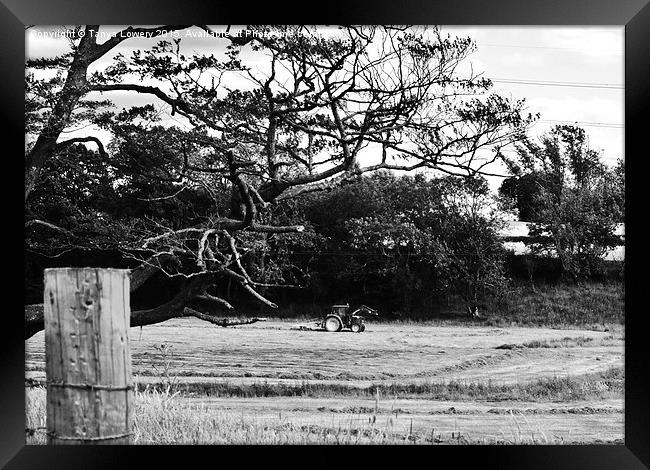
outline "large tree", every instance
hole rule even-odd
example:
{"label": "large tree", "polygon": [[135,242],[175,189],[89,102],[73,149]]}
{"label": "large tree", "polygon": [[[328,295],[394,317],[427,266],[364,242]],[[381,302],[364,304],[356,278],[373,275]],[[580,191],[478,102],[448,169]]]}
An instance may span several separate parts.
{"label": "large tree", "polygon": [[[247,38],[212,39],[215,50],[211,55],[184,49],[182,36],[168,38],[172,32],[187,29],[186,25],[126,29],[99,44],[96,25],[78,28],[80,38],[71,40],[71,53],[48,60],[29,59],[27,66],[60,71],[51,83],[28,74],[27,87],[29,132],[35,137],[26,150],[26,209],[30,214],[30,197],[46,161],[73,144],[90,141],[98,146],[100,159],[119,168],[119,158],[134,163],[123,167],[123,178],[113,182],[116,190],[137,180],[138,158],[149,158],[146,176],[176,184],[178,189],[164,196],[150,195],[139,199],[173,198],[185,188],[202,188],[215,199],[227,193],[230,201],[228,211],[207,209],[186,226],[171,226],[154,218],[141,221],[138,233],[126,230],[119,247],[142,261],[132,276],[132,290],[140,286],[157,271],[187,278],[187,284],[172,301],[147,311],[132,311],[132,325],[154,323],[189,312],[203,318],[194,301],[200,296],[231,309],[229,302],[209,291],[220,279],[229,279],[271,308],[276,305],[258,292],[268,284],[252,279],[242,260],[261,239],[304,231],[303,224],[279,222],[270,207],[307,193],[346,182],[363,173],[379,170],[410,170],[427,167],[441,173],[470,176],[487,172],[491,163],[502,157],[501,148],[521,139],[533,117],[523,114],[523,104],[489,93],[490,81],[474,74],[465,60],[475,47],[471,39],[444,37],[438,28],[354,26],[325,29],[310,27],[251,27]],[[138,107],[120,112],[99,110],[115,91],[143,96],[164,108]],[[96,136],[62,139],[65,129],[80,121],[89,121],[110,131],[115,138],[107,150]],[[165,38],[153,47],[107,58],[107,53],[138,32]],[[25,224],[74,233],[75,227],[60,227],[57,220],[28,219]],[[141,144],[155,135],[161,151],[153,155]],[[43,326],[37,308],[29,323],[32,332]],[[171,130],[165,112],[179,124]],[[217,33],[207,26],[197,26],[198,30]]]}

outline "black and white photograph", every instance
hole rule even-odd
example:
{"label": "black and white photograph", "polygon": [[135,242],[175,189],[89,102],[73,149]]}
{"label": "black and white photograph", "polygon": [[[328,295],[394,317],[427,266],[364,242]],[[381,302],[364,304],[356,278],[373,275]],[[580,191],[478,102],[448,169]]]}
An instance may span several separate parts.
{"label": "black and white photograph", "polygon": [[25,439],[27,445],[258,445],[625,445],[625,208],[625,27],[606,25],[271,25],[111,25],[25,25],[25,180],[24,191]]}

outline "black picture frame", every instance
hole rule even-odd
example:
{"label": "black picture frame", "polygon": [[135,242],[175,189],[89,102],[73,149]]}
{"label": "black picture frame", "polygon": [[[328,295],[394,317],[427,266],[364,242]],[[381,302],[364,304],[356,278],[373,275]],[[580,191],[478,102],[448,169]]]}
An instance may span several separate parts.
{"label": "black picture frame", "polygon": [[[25,26],[32,24],[84,24],[90,21],[102,24],[298,24],[363,23],[469,25],[625,25],[625,137],[626,159],[626,251],[625,445],[549,446],[441,446],[401,449],[393,448],[345,450],[346,457],[383,459],[387,452],[402,451],[409,461],[424,457],[426,463],[443,465],[443,458],[452,458],[454,467],[465,466],[471,459],[483,468],[620,468],[641,469],[650,467],[649,361],[646,346],[645,310],[642,296],[645,279],[633,276],[647,266],[640,243],[644,211],[641,192],[644,158],[647,153],[643,145],[647,132],[644,119],[649,103],[646,82],[650,69],[650,7],[647,0],[592,1],[576,0],[493,1],[467,0],[460,2],[426,1],[335,1],[323,3],[310,11],[304,4],[272,3],[263,7],[246,2],[146,0],[117,0],[89,3],[83,0],[51,0],[44,4],[37,0],[1,0],[0,9],[0,59],[2,74],[0,85],[2,128],[5,132],[4,140],[15,145],[17,149],[4,153],[7,170],[2,187],[5,192],[6,227],[19,227],[23,216],[19,198],[22,186],[17,165],[24,126],[24,64]],[[76,447],[25,446],[24,419],[24,372],[25,358],[20,298],[10,293],[20,292],[21,275],[10,275],[4,285],[6,300],[18,304],[5,307],[0,367],[0,464],[6,468],[124,468],[136,463],[135,457],[150,466],[172,463],[179,453],[188,465],[200,465],[196,459],[201,455],[214,465],[224,465],[228,456],[243,462],[255,457],[271,462],[280,451],[279,464],[288,459],[305,462],[319,460],[320,450],[301,449],[299,459],[293,449],[264,448],[250,452],[240,449],[207,446],[187,447],[182,446]],[[8,233],[4,227],[0,232],[0,246],[9,247],[24,244],[24,232]],[[635,206],[642,209],[634,217]]]}

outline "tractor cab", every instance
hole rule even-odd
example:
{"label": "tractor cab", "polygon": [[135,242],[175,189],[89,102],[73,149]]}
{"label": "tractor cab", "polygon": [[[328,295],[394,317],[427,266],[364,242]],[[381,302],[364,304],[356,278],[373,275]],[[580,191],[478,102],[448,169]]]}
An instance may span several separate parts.
{"label": "tractor cab", "polygon": [[340,304],[336,305],[332,305],[331,308],[331,314],[337,315],[341,317],[346,317],[348,316],[349,308],[349,304]]}
{"label": "tractor cab", "polygon": [[363,305],[352,312],[350,310],[350,304],[336,304],[331,306],[329,311],[325,316],[323,320],[323,326],[326,331],[333,332],[341,331],[343,328],[349,329],[353,332],[363,332],[365,329],[364,318],[364,314],[376,315],[378,313],[375,310]]}

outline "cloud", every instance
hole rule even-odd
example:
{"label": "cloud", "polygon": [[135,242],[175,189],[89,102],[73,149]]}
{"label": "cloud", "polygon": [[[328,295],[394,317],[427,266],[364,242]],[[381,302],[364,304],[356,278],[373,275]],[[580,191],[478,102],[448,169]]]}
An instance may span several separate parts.
{"label": "cloud", "polygon": [[572,27],[570,28],[556,28],[543,30],[541,36],[542,41],[548,46],[552,47],[572,49],[589,57],[601,60],[613,56],[622,56],[624,49],[624,37],[622,27],[600,28],[580,28]]}
{"label": "cloud", "polygon": [[521,67],[538,67],[543,65],[543,61],[542,57],[538,54],[531,54],[527,52],[517,52],[501,55],[499,58],[500,65],[506,66],[510,66],[515,65]]}

